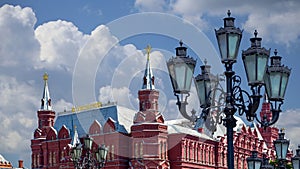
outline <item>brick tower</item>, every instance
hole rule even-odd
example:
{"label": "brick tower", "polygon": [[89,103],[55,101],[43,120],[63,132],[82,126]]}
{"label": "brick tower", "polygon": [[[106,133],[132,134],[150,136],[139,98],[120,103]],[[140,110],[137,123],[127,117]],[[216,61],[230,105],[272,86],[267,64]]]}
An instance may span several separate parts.
{"label": "brick tower", "polygon": [[132,140],[132,159],[130,162],[131,167],[135,169],[138,168],[154,168],[165,169],[169,168],[169,165],[167,151],[168,150],[167,139],[168,132],[167,131],[167,125],[164,124],[164,119],[162,115],[158,110],[158,103],[159,91],[155,89],[154,82],[154,77],[150,65],[150,52],[151,48],[149,45],[146,50],[147,52],[147,60],[145,72],[143,79],[143,83],[142,88],[138,93],[139,101],[139,112],[137,112],[134,119],[134,123],[131,128]]}
{"label": "brick tower", "polygon": [[48,159],[43,159],[42,144],[46,139],[46,136],[48,132],[52,129],[54,132],[53,128],[55,115],[55,111],[52,110],[51,101],[50,95],[48,87],[48,75],[46,72],[43,76],[44,83],[44,87],[43,94],[41,101],[41,106],[39,110],[37,111],[38,121],[38,127],[34,132],[34,139],[31,140],[32,158],[32,168],[42,168],[45,160],[47,160]]}

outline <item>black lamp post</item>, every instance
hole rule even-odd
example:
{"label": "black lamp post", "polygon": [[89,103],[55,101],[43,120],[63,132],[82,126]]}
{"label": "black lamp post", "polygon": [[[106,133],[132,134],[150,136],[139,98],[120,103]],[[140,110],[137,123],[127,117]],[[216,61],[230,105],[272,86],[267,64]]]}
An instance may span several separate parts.
{"label": "black lamp post", "polygon": [[259,153],[255,150],[253,150],[251,156],[246,159],[247,161],[248,169],[260,169],[262,164],[262,162],[261,158],[258,158],[257,154]]}
{"label": "black lamp post", "polygon": [[[218,107],[217,111],[218,116],[222,113],[226,116],[219,121],[213,122],[222,122],[227,130],[227,159],[228,169],[234,169],[233,129],[236,125],[236,120],[234,116],[237,110],[241,116],[244,112],[248,121],[252,121],[255,119],[263,126],[269,126],[275,123],[278,119],[286,88],[291,70],[281,64],[281,57],[277,55],[277,50],[275,50],[275,56],[271,56],[271,65],[268,66],[269,55],[270,51],[261,46],[261,42],[262,38],[257,37],[257,31],[254,32],[254,37],[250,39],[251,45],[248,49],[242,52],[242,57],[247,77],[248,83],[251,89],[252,95],[240,88],[241,81],[241,77],[235,74],[233,70],[233,66],[236,61],[242,35],[242,31],[234,26],[234,22],[235,18],[231,17],[231,12],[228,10],[228,17],[224,18],[224,26],[215,31],[218,42],[221,58],[221,60],[225,67],[226,87],[225,92],[219,83],[220,79],[210,73],[210,66],[206,64],[201,67],[202,73],[195,78],[196,87],[198,96],[202,110],[201,119],[206,121],[211,109]],[[170,59],[167,63],[168,68],[173,88],[174,94],[177,98],[177,104],[182,115],[186,118],[193,122],[200,119],[194,119],[193,111],[191,116],[186,113],[187,98],[189,95],[194,70],[196,63],[194,59],[187,56],[187,48],[182,46],[183,44],[180,40],[180,47],[176,47],[176,57]],[[258,120],[256,112],[259,106],[261,96],[261,89],[264,85],[271,105],[272,117],[271,122],[266,119]],[[221,91],[220,98],[215,100],[215,94],[217,90]],[[216,103],[218,105],[211,105]]]}
{"label": "black lamp post", "polygon": [[284,138],[285,132],[284,134],[283,129],[281,129],[281,132],[279,134],[279,138],[273,141],[275,148],[277,159],[279,164],[278,165],[280,169],[284,169],[285,167],[286,157],[290,141]]}
{"label": "black lamp post", "polygon": [[291,159],[292,161],[293,169],[300,169],[300,147],[298,144],[298,149],[296,149],[296,155]]}
{"label": "black lamp post", "polygon": [[[99,146],[95,153],[96,157],[96,159],[93,155],[91,151],[93,142],[93,138],[92,138],[88,136],[85,138],[84,139],[84,145],[83,149],[81,144],[77,144],[74,148],[73,146],[71,153],[75,168],[79,168],[90,169],[95,168],[99,169],[103,167],[104,167],[105,162],[108,150],[105,146],[105,145]],[[82,156],[82,152],[83,150],[86,152],[84,156]]]}

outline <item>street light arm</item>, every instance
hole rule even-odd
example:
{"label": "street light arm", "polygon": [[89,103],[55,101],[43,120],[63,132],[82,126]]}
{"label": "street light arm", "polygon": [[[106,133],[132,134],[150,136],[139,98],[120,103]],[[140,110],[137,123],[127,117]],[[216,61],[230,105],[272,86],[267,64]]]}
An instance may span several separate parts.
{"label": "street light arm", "polygon": [[[191,122],[195,122],[196,118],[194,118],[194,117],[187,114],[186,108],[187,104],[188,104],[187,99],[190,95],[189,92],[187,96],[185,96],[185,99],[180,99],[179,95],[175,93],[174,94],[177,98],[177,103],[176,103],[180,112],[183,117],[191,121]],[[183,97],[182,93],[181,96]]]}
{"label": "street light arm", "polygon": [[274,124],[278,121],[280,114],[281,111],[282,113],[281,106],[283,103],[283,101],[280,101],[278,107],[277,105],[277,101],[275,101],[275,107],[274,107],[272,102],[271,105],[272,119],[270,120],[269,121],[265,115],[262,120],[261,119],[260,121],[256,115],[256,119],[259,123],[260,124],[265,128],[270,126]]}

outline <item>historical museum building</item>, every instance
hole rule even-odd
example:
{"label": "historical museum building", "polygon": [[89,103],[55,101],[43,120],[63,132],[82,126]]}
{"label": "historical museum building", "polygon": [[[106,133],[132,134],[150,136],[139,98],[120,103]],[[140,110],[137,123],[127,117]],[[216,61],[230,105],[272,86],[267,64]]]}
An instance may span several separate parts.
{"label": "historical museum building", "polygon": [[[38,121],[38,125],[34,132],[31,142],[32,156],[32,168],[56,169],[61,168],[74,168],[70,153],[73,147],[77,144],[83,144],[83,138],[88,135],[93,138],[92,151],[96,150],[99,145],[103,144],[109,149],[104,169],[135,169],[139,168],[172,169],[194,168],[195,169],[227,169],[226,138],[225,128],[220,124],[217,130],[213,135],[206,133],[206,125],[198,126],[194,128],[192,123],[184,119],[166,121],[163,116],[158,110],[158,106],[159,91],[155,89],[155,79],[152,73],[149,56],[150,51],[148,51],[146,67],[144,77],[140,77],[143,83],[142,88],[138,91],[139,107],[138,111],[119,106],[114,103],[95,103],[84,106],[76,107],[69,111],[65,111],[57,114],[52,108],[50,94],[48,87],[48,74],[43,75],[44,85],[43,96],[41,100],[41,106],[37,113]],[[240,169],[246,169],[247,165],[246,158],[250,156],[252,150],[256,149],[261,157],[263,152],[274,159],[275,155],[273,147],[273,140],[278,139],[278,129],[274,127],[261,128],[255,124],[248,126],[237,116],[238,122],[235,128],[234,142],[235,152],[234,156],[235,160],[235,168]],[[271,119],[270,105],[265,98],[260,115],[261,117],[265,116]]]}

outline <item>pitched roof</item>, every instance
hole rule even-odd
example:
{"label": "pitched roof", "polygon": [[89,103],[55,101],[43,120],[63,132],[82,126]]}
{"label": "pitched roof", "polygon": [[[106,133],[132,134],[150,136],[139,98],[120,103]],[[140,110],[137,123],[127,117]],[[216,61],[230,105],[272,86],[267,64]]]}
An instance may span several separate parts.
{"label": "pitched roof", "polygon": [[70,128],[70,132],[73,136],[74,132],[74,127],[75,125],[79,136],[80,137],[86,136],[86,134],[88,134],[90,126],[91,126],[95,119],[96,120],[103,126],[105,125],[105,124],[109,117],[110,118],[115,122],[116,131],[118,132],[127,134],[130,133],[130,127],[133,123],[134,116],[136,112],[136,111],[123,107],[115,105],[107,105],[109,106],[86,110],[85,110],[77,112],[65,112],[59,113],[54,125],[54,127],[58,132],[63,125],[65,125],[69,130]]}

